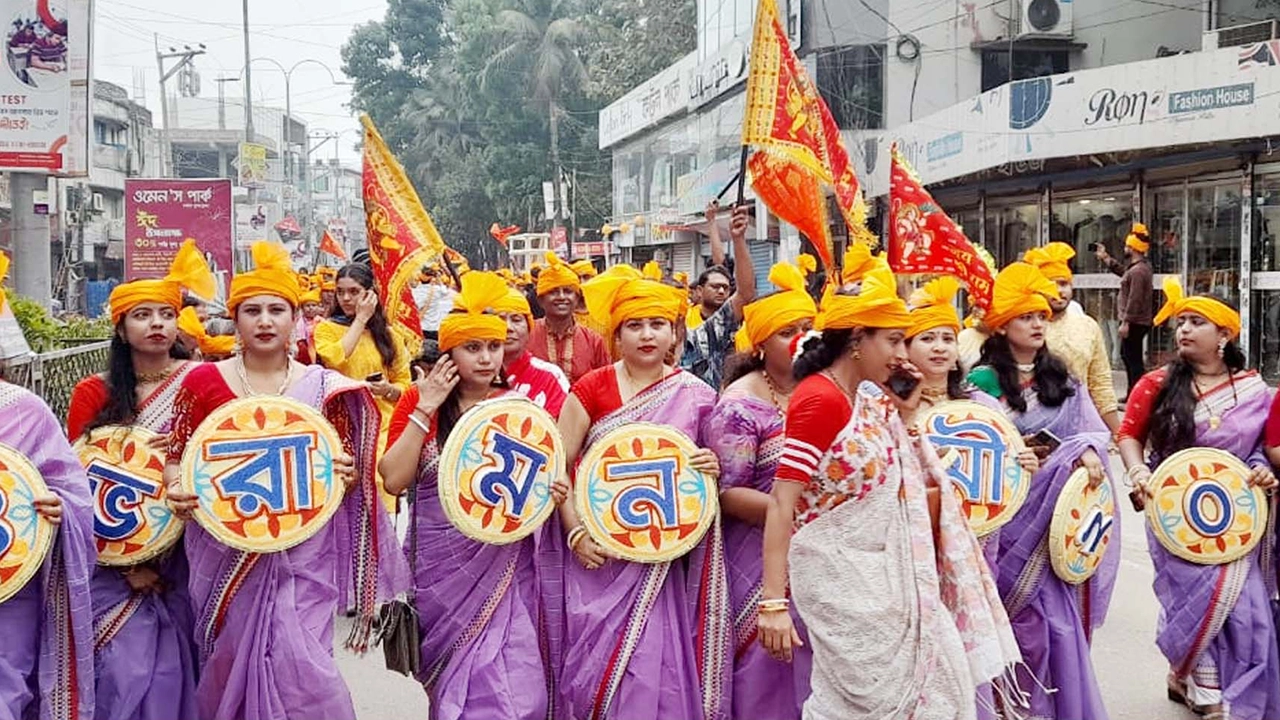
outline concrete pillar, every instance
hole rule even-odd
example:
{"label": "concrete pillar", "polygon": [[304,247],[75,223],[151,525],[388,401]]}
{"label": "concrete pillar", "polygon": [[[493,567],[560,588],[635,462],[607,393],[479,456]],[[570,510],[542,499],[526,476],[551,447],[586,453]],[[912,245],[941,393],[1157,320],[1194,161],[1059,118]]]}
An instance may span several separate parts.
{"label": "concrete pillar", "polygon": [[51,266],[50,225],[48,215],[37,215],[34,211],[34,192],[47,190],[47,177],[41,174],[12,172],[10,176],[11,208],[13,244],[13,286],[17,292],[30,298],[49,308],[51,302]]}

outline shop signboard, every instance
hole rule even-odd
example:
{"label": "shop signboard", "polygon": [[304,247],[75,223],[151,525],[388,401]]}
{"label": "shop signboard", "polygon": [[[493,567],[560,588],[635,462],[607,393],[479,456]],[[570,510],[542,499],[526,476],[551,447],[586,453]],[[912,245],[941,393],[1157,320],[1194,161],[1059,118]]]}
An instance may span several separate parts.
{"label": "shop signboard", "polygon": [[855,134],[853,146],[863,146],[864,186],[869,197],[888,192],[889,148],[895,141],[927,185],[1004,165],[1089,154],[1218,142],[1280,134],[1280,41],[1272,40],[1249,46],[1197,52],[1015,82],[998,87],[897,129]]}
{"label": "shop signboard", "polygon": [[182,243],[188,238],[194,238],[219,281],[220,297],[225,297],[232,272],[232,202],[231,181],[226,179],[125,179],[125,280],[163,277]]}
{"label": "shop signboard", "polygon": [[686,83],[688,94],[688,109],[692,111],[708,103],[733,88],[746,79],[749,67],[748,58],[750,36],[732,40],[718,50],[709,58],[692,69]]}
{"label": "shop signboard", "polygon": [[691,71],[697,66],[696,53],[691,53],[635,88],[600,112],[599,119],[599,149],[605,149],[675,114],[685,110],[689,102],[687,85]]}
{"label": "shop signboard", "polygon": [[246,188],[262,188],[269,179],[268,171],[267,150],[266,146],[256,143],[240,142],[239,147],[238,161],[237,165],[238,169],[239,185]]}

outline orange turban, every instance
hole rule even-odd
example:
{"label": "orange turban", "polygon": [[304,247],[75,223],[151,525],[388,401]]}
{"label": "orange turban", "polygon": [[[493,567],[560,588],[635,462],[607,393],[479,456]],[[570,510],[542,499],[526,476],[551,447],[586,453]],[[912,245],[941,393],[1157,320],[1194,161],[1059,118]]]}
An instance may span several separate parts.
{"label": "orange turban", "polygon": [[588,259],[582,259],[574,262],[570,265],[571,269],[578,275],[581,280],[588,279],[594,277],[598,274],[594,264]]}
{"label": "orange turban", "polygon": [[817,314],[817,306],[805,289],[805,274],[801,269],[789,263],[776,263],[771,269],[767,279],[781,291],[746,305],[743,310],[743,321],[735,337],[735,345],[738,352],[748,352],[757,347],[775,333],[797,322],[807,319],[812,320]]}
{"label": "orange turban", "polygon": [[[7,276],[11,261],[9,256],[2,253],[0,253],[0,283],[3,283]],[[5,291],[0,287],[0,310],[2,310],[6,301]]]}
{"label": "orange turban", "polygon": [[991,309],[983,318],[983,324],[992,331],[1000,329],[1016,318],[1030,313],[1041,312],[1048,314],[1051,310],[1047,297],[1059,297],[1058,287],[1033,265],[1016,261],[1000,272],[995,279]]}
{"label": "orange turban", "polygon": [[537,295],[541,296],[562,287],[570,287],[576,291],[581,288],[581,282],[578,275],[570,266],[565,264],[554,252],[548,251],[546,255],[547,265],[540,270],[537,282]]}
{"label": "orange turban", "polygon": [[1077,255],[1073,247],[1063,242],[1051,242],[1045,246],[1031,249],[1025,253],[1024,261],[1037,267],[1046,278],[1056,281],[1062,278],[1070,282],[1073,278],[1073,274],[1068,262]]}
{"label": "orange turban", "polygon": [[820,331],[858,328],[908,328],[912,320],[905,303],[897,294],[895,276],[882,259],[863,274],[858,295],[847,295],[837,294],[835,285],[827,285],[815,323],[815,328]]}
{"label": "orange turban", "polygon": [[525,316],[530,328],[532,328],[534,323],[530,305],[524,293],[514,287],[508,287],[502,299],[493,306],[494,312],[501,314],[519,313]]}
{"label": "orange turban", "polygon": [[186,307],[178,314],[177,325],[179,330],[196,340],[198,346],[202,355],[209,356],[216,356],[229,355],[234,351],[235,343],[235,336],[215,336],[209,335],[204,325],[199,319],[194,308]]}
{"label": "orange turban", "polygon": [[1241,331],[1241,318],[1239,313],[1221,301],[1208,296],[1185,296],[1180,281],[1174,277],[1167,276],[1163,283],[1163,290],[1166,297],[1165,303],[1154,318],[1154,324],[1158,326],[1183,313],[1193,313],[1201,316],[1218,327],[1228,330],[1231,339],[1235,339]]}
{"label": "orange turban", "polygon": [[954,300],[960,286],[959,280],[950,276],[943,276],[929,282],[913,293],[909,301],[912,322],[907,334],[907,339],[938,328],[951,328],[959,332],[961,322],[954,306]]}
{"label": "orange turban", "polygon": [[250,298],[263,295],[275,296],[285,300],[293,307],[298,307],[300,300],[300,292],[288,251],[282,244],[264,241],[254,242],[251,249],[255,270],[238,274],[233,278],[227,304],[230,314],[234,317],[240,304]]}
{"label": "orange turban", "polygon": [[492,272],[472,271],[462,278],[461,291],[454,299],[453,311],[445,316],[438,330],[438,347],[441,352],[447,352],[472,340],[491,340],[504,341],[507,334],[506,322],[493,312],[504,301],[509,288],[500,276]]}
{"label": "orange turban", "polygon": [[302,292],[299,297],[299,304],[304,305],[310,303],[320,304],[322,302],[321,291],[318,287],[312,287],[312,288]]}
{"label": "orange turban", "polygon": [[1131,233],[1126,237],[1125,246],[1146,255],[1150,248],[1149,234],[1146,226],[1142,223],[1133,223]]}
{"label": "orange turban", "polygon": [[843,256],[841,275],[841,281],[844,285],[858,282],[867,272],[879,265],[879,258],[872,255],[870,247],[861,242],[851,242]]}
{"label": "orange turban", "polygon": [[319,285],[322,290],[327,291],[336,291],[337,270],[331,267],[323,266],[316,267],[316,276],[319,280]]}
{"label": "orange turban", "polygon": [[687,289],[689,286],[689,277],[688,273],[681,271],[673,273],[672,277],[678,284]]}
{"label": "orange turban", "polygon": [[663,318],[674,323],[683,310],[686,301],[684,290],[664,284],[652,277],[656,264],[650,263],[643,274],[629,265],[617,265],[598,275],[582,287],[590,316],[595,324],[607,329],[609,337],[627,320],[649,318]]}
{"label": "orange turban", "polygon": [[182,307],[182,291],[184,287],[202,298],[212,299],[216,292],[216,281],[203,255],[193,239],[187,239],[181,246],[164,278],[137,280],[116,286],[109,295],[109,307],[113,324],[118,325],[129,312],[139,305],[150,302],[168,305],[176,312]]}

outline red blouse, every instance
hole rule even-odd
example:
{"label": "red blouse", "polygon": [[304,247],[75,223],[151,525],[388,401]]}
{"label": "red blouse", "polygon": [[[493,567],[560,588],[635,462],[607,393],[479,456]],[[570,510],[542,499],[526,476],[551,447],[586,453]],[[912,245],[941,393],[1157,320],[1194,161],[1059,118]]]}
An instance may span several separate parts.
{"label": "red blouse", "polygon": [[780,480],[805,484],[810,483],[822,460],[840,432],[852,419],[852,407],[846,394],[824,374],[816,374],[804,379],[796,388],[789,403],[785,425],[786,439],[775,477]]}
{"label": "red blouse", "polygon": [[582,404],[592,423],[604,416],[619,409],[623,405],[615,367],[612,363],[586,374],[572,386],[571,392]]}
{"label": "red blouse", "polygon": [[1127,438],[1135,440],[1145,446],[1148,436],[1150,421],[1156,398],[1166,379],[1167,369],[1161,368],[1143,375],[1131,391],[1125,408],[1124,417],[1117,436],[1122,439]]}
{"label": "red blouse", "polygon": [[171,459],[181,458],[188,441],[205,418],[219,407],[238,398],[214,363],[205,363],[191,370],[184,379],[174,403],[174,424],[170,435],[167,457]]}
{"label": "red blouse", "polygon": [[83,378],[74,388],[70,398],[67,420],[67,436],[73,443],[84,434],[85,430],[107,404],[109,397],[109,391],[105,380],[97,374]]}

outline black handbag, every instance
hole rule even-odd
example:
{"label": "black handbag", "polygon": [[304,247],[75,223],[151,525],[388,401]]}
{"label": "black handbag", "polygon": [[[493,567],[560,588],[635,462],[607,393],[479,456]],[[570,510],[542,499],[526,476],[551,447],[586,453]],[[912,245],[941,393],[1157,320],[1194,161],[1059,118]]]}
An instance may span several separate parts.
{"label": "black handbag", "polygon": [[[405,599],[396,599],[383,605],[378,616],[375,643],[380,643],[383,650],[386,669],[408,676],[415,676],[420,672],[421,660],[420,629],[412,586]],[[408,558],[412,577],[416,578],[417,531],[413,516],[413,509],[416,502],[416,478],[409,492],[410,553]]]}

